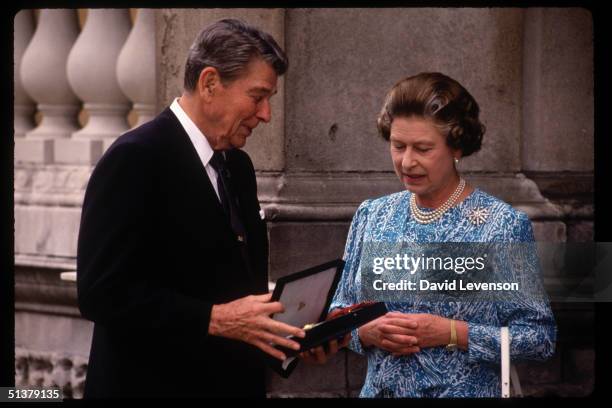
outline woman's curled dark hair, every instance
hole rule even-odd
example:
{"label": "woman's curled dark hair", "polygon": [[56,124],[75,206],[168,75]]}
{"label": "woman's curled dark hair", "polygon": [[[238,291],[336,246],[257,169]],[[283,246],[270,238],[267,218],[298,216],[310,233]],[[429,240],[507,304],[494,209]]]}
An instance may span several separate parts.
{"label": "woman's curled dark hair", "polygon": [[479,107],[476,101],[472,96],[463,86],[453,79],[443,74],[424,72],[404,79],[395,84],[387,95],[383,106],[377,120],[378,133],[388,142],[390,135],[391,125],[395,117],[420,117],[431,120],[446,138],[448,146],[454,149],[459,149],[464,157],[480,150],[484,133],[486,129],[479,119]]}

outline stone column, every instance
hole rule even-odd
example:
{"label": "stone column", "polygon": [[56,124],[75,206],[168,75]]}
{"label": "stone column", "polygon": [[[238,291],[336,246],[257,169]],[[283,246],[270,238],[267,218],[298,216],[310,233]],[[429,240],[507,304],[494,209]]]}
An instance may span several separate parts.
{"label": "stone column", "polygon": [[34,19],[32,10],[22,10],[15,15],[14,24],[14,136],[17,138],[24,137],[26,132],[30,131],[35,127],[34,118],[35,106],[34,102],[26,93],[22,84],[20,69],[23,54],[31,40],[35,29]]}
{"label": "stone column", "polygon": [[531,179],[535,180],[543,193],[560,204],[567,221],[567,240],[588,241],[593,240],[593,204],[594,138],[593,40],[592,16],[588,10],[577,8],[530,8],[526,10],[525,33],[525,46],[523,94],[523,135],[521,147],[521,155],[523,170]]}
{"label": "stone column", "polygon": [[[546,234],[551,241],[593,241],[594,101],[593,76],[593,37],[592,16],[588,10],[577,8],[527,8],[525,14],[525,50],[523,68],[524,72],[523,93],[523,137],[521,141],[521,158],[524,173],[538,184],[541,191],[562,209],[562,217],[534,223],[535,232],[558,231],[557,234]],[[544,264],[545,278],[552,293],[591,282],[591,278],[585,280],[587,270],[575,270],[564,268],[562,261],[552,262],[552,257]],[[563,255],[559,252],[558,259],[563,259]]]}
{"label": "stone column", "polygon": [[129,100],[121,93],[116,74],[116,66],[119,53],[125,42],[131,28],[128,9],[90,9],[83,30],[70,53],[67,68],[69,82],[74,91],[84,103],[84,108],[89,112],[89,120],[83,129],[73,133],[71,140],[66,140],[56,146],[57,160],[64,163],[95,164],[103,152],[117,137],[128,129],[126,116],[130,108]]}
{"label": "stone column", "polygon": [[561,9],[528,8],[526,12],[525,33],[529,47],[525,47],[524,72],[524,136],[522,144],[522,163],[525,171],[534,172],[592,172],[594,168],[593,134],[594,114],[592,19],[589,10],[579,8]]}
{"label": "stone column", "polygon": [[128,38],[119,55],[116,71],[119,84],[122,91],[133,103],[134,109],[138,116],[135,128],[147,122],[153,118],[155,113],[156,83],[155,42],[155,14],[153,9],[139,9],[134,26]]}
{"label": "stone column", "polygon": [[53,143],[68,138],[78,127],[76,116],[79,110],[79,101],[69,86],[66,71],[66,63],[68,55],[78,34],[78,24],[76,11],[67,9],[44,9],[40,12],[38,25],[31,41],[21,58],[21,78],[24,89],[38,104],[38,109],[42,114],[42,121],[36,128],[28,132],[23,140],[16,140],[15,157],[16,162],[50,163],[54,161]]}

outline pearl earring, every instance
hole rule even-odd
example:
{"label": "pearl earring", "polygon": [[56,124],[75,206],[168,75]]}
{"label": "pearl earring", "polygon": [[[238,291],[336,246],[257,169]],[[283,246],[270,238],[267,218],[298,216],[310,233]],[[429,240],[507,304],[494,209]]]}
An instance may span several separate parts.
{"label": "pearl earring", "polygon": [[454,162],[456,166],[459,164],[459,159],[458,158],[454,158]]}

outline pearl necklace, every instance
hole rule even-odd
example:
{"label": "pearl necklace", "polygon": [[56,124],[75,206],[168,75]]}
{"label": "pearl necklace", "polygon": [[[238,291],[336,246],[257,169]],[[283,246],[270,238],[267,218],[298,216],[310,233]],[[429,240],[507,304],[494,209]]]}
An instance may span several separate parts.
{"label": "pearl necklace", "polygon": [[421,224],[427,224],[435,221],[442,217],[455,203],[458,198],[464,190],[465,186],[465,181],[462,177],[456,189],[443,205],[432,211],[423,211],[416,205],[416,195],[411,193],[410,204],[411,212],[417,222]]}

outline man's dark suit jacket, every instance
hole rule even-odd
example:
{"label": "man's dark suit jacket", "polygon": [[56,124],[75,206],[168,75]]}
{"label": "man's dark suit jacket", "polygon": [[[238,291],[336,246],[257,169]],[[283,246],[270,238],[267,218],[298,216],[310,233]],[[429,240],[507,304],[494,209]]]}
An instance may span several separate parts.
{"label": "man's dark suit jacket", "polygon": [[268,243],[265,223],[260,219],[254,168],[247,154],[239,150],[228,151],[227,160],[246,231],[251,267],[251,273],[246,267],[236,238],[193,144],[173,113],[168,108],[152,121],[119,137],[100,160],[89,181],[83,205],[77,255],[77,280],[79,308],[84,317],[95,322],[84,397],[131,396],[265,396],[265,364],[261,352],[248,344],[207,334],[212,305],[227,302],[251,294],[267,293],[267,265]]}

